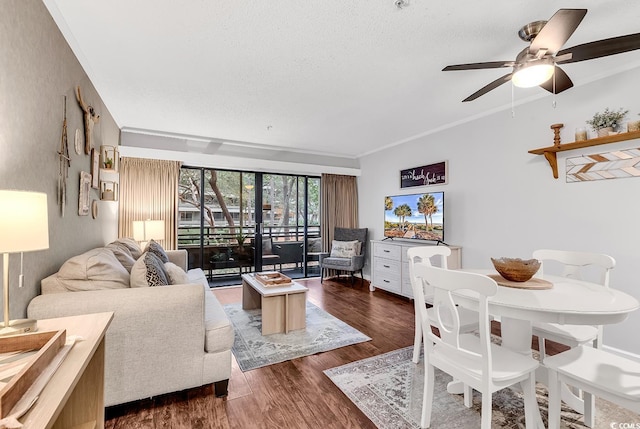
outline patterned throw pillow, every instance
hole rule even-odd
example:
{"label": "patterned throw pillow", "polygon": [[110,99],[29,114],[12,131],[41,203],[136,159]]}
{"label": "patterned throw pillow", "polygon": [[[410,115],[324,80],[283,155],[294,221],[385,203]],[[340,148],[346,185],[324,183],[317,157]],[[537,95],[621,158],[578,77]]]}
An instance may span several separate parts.
{"label": "patterned throw pillow", "polygon": [[134,265],[131,270],[130,287],[144,287],[170,285],[169,280],[162,261],[154,254],[149,252],[145,252]]}
{"label": "patterned throw pillow", "polygon": [[145,252],[149,252],[154,254],[159,257],[162,262],[164,263],[169,262],[169,259],[166,253],[162,247],[162,246],[152,239],[147,245],[145,249]]}
{"label": "patterned throw pillow", "polygon": [[332,242],[331,257],[346,258],[350,258],[357,255],[357,246],[359,242],[357,240],[353,241],[339,241],[333,240]]}
{"label": "patterned throw pillow", "polygon": [[147,252],[144,259],[145,264],[146,268],[146,279],[149,286],[161,286],[168,285],[169,281],[166,273],[164,269],[164,265],[160,258],[153,253]]}

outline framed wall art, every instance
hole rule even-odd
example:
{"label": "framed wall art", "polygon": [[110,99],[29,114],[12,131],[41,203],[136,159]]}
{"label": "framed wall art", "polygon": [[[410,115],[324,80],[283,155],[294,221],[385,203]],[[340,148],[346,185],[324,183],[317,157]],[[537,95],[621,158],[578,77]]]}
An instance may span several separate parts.
{"label": "framed wall art", "polygon": [[633,148],[603,153],[567,158],[566,163],[566,183],[581,182],[636,177],[640,177],[640,148]]}
{"label": "framed wall art", "polygon": [[411,168],[400,171],[400,187],[403,188],[419,186],[446,184],[447,182],[447,160],[433,164]]}
{"label": "framed wall art", "polygon": [[100,155],[99,151],[92,147],[91,152],[91,187],[95,189],[99,189],[99,182],[100,160]]}
{"label": "framed wall art", "polygon": [[87,172],[82,171],[80,174],[79,199],[79,205],[78,214],[81,216],[85,216],[89,215],[90,209],[90,204],[91,178],[91,174]]}

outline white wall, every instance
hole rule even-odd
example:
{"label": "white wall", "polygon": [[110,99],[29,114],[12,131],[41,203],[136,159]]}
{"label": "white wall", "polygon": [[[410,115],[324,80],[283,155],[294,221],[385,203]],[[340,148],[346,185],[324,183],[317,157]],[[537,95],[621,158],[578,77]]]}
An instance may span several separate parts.
{"label": "white wall", "polygon": [[[612,255],[618,263],[611,276],[611,285],[640,299],[640,256],[638,220],[640,216],[640,178],[632,178],[580,183],[565,183],[565,158],[620,149],[640,147],[640,140],[636,140],[559,153],[559,179],[553,179],[550,167],[544,157],[529,154],[528,150],[553,145],[553,135],[550,124],[563,123],[562,142],[574,141],[573,132],[596,112],[608,107],[614,109],[625,107],[635,118],[640,110],[639,68],[581,87],[575,87],[558,96],[555,110],[550,96],[523,106],[516,106],[516,117],[512,119],[510,110],[502,112],[362,158],[359,182],[360,225],[371,229],[370,238],[379,239],[383,236],[383,196],[432,190],[445,192],[445,242],[462,246],[463,268],[491,267],[490,257],[529,257],[536,248],[549,248],[601,252]],[[449,181],[448,185],[399,189],[399,171],[448,159],[449,167]],[[640,311],[636,311],[623,323],[606,327],[604,343],[608,346],[640,355],[640,337],[634,333],[640,321]],[[474,103],[483,103],[481,98]]]}

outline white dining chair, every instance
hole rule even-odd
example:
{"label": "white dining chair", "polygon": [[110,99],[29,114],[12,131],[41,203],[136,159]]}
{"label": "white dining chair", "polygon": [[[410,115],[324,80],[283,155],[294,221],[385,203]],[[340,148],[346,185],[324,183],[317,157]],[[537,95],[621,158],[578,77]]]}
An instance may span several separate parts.
{"label": "white dining chair", "polygon": [[[590,267],[600,268],[600,278],[598,283],[605,287],[609,288],[609,271],[615,267],[615,259],[605,254],[569,251],[544,249],[540,249],[533,252],[533,258],[540,260],[542,264],[536,276],[543,276],[545,261],[557,261],[563,268],[562,277],[582,280],[582,272]],[[566,325],[536,322],[532,324],[533,334],[538,337],[539,343],[540,357],[543,362],[546,354],[545,345],[545,340],[549,340],[572,347],[588,343],[592,343],[594,347],[599,348],[602,340],[602,327],[585,325]]]}
{"label": "white dining chair", "polygon": [[549,372],[549,429],[560,429],[561,397],[560,393],[563,383],[578,387],[583,391],[585,396],[595,395],[637,413],[640,413],[640,363],[611,353],[603,350],[585,346],[579,346],[545,359],[545,365]]}
{"label": "white dining chair", "polygon": [[[471,406],[471,387],[482,394],[481,429],[490,429],[492,417],[492,393],[520,382],[524,394],[525,422],[527,428],[532,428],[537,421],[535,414],[537,405],[535,393],[535,372],[539,365],[538,361],[527,355],[520,354],[490,342],[490,319],[488,313],[488,297],[495,295],[497,291],[497,283],[492,279],[483,275],[434,267],[424,263],[415,263],[414,274],[417,280],[429,285],[434,290],[433,303],[435,314],[436,326],[439,330],[439,337],[432,333],[430,327],[431,321],[426,309],[423,288],[415,288],[417,294],[414,298],[418,301],[422,328],[425,333],[424,349],[425,363],[425,384],[420,427],[425,428],[430,426],[431,420],[434,386],[434,368],[439,368],[465,384],[465,405]],[[479,336],[469,333],[461,333],[460,326],[459,306],[455,304],[452,292],[461,289],[467,289],[477,292],[479,296],[478,316]]]}
{"label": "white dining chair", "polygon": [[[563,268],[560,276],[582,280],[584,270],[595,269],[600,272],[597,283],[608,289],[610,272],[615,266],[615,259],[605,254],[547,249],[540,249],[533,252],[533,258],[540,260],[542,264],[536,276],[544,275],[545,262],[549,263],[554,261]],[[546,364],[546,340],[552,341],[572,347],[576,347],[587,344],[600,349],[602,341],[602,326],[559,324],[552,323],[534,322],[532,326],[532,334],[538,337],[540,361]],[[565,384],[565,400],[570,402],[571,407],[584,414],[584,423],[589,427],[593,427],[595,423],[595,404],[594,397],[590,395],[583,395],[581,391],[570,392]]]}
{"label": "white dining chair", "polygon": [[[423,288],[426,303],[432,305],[433,291],[429,286],[425,290],[422,282],[414,281],[413,269],[416,263],[424,263],[430,265],[434,257],[440,261],[433,261],[438,263],[441,268],[448,269],[447,258],[451,253],[451,249],[446,246],[418,246],[407,249],[407,253],[409,260],[409,271],[412,288],[415,296],[415,287]],[[415,335],[414,340],[413,363],[419,363],[420,348],[423,338],[422,327],[420,321],[420,313],[418,307],[418,301],[414,299],[415,325]],[[478,328],[478,313],[464,308],[459,308],[462,332],[470,332]],[[434,313],[430,307],[427,311],[431,320],[435,322]]]}

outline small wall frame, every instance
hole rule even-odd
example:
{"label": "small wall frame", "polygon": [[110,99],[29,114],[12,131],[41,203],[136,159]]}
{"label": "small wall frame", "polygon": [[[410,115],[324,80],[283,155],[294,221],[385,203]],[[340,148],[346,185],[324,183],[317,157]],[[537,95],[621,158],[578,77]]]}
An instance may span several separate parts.
{"label": "small wall frame", "polygon": [[100,199],[104,201],[118,201],[118,183],[113,181],[100,181]]}
{"label": "small wall frame", "polygon": [[80,174],[79,193],[79,201],[78,216],[88,216],[90,208],[90,203],[89,201],[90,197],[91,181],[92,177],[90,173],[82,171]]}
{"label": "small wall frame", "polygon": [[99,152],[95,148],[91,148],[91,177],[92,175],[91,183],[91,187],[95,189],[99,189],[99,180],[100,162],[99,157],[100,159]]}
{"label": "small wall frame", "polygon": [[117,146],[102,145],[100,148],[100,168],[106,171],[113,172],[118,172],[119,168],[119,154]]}

